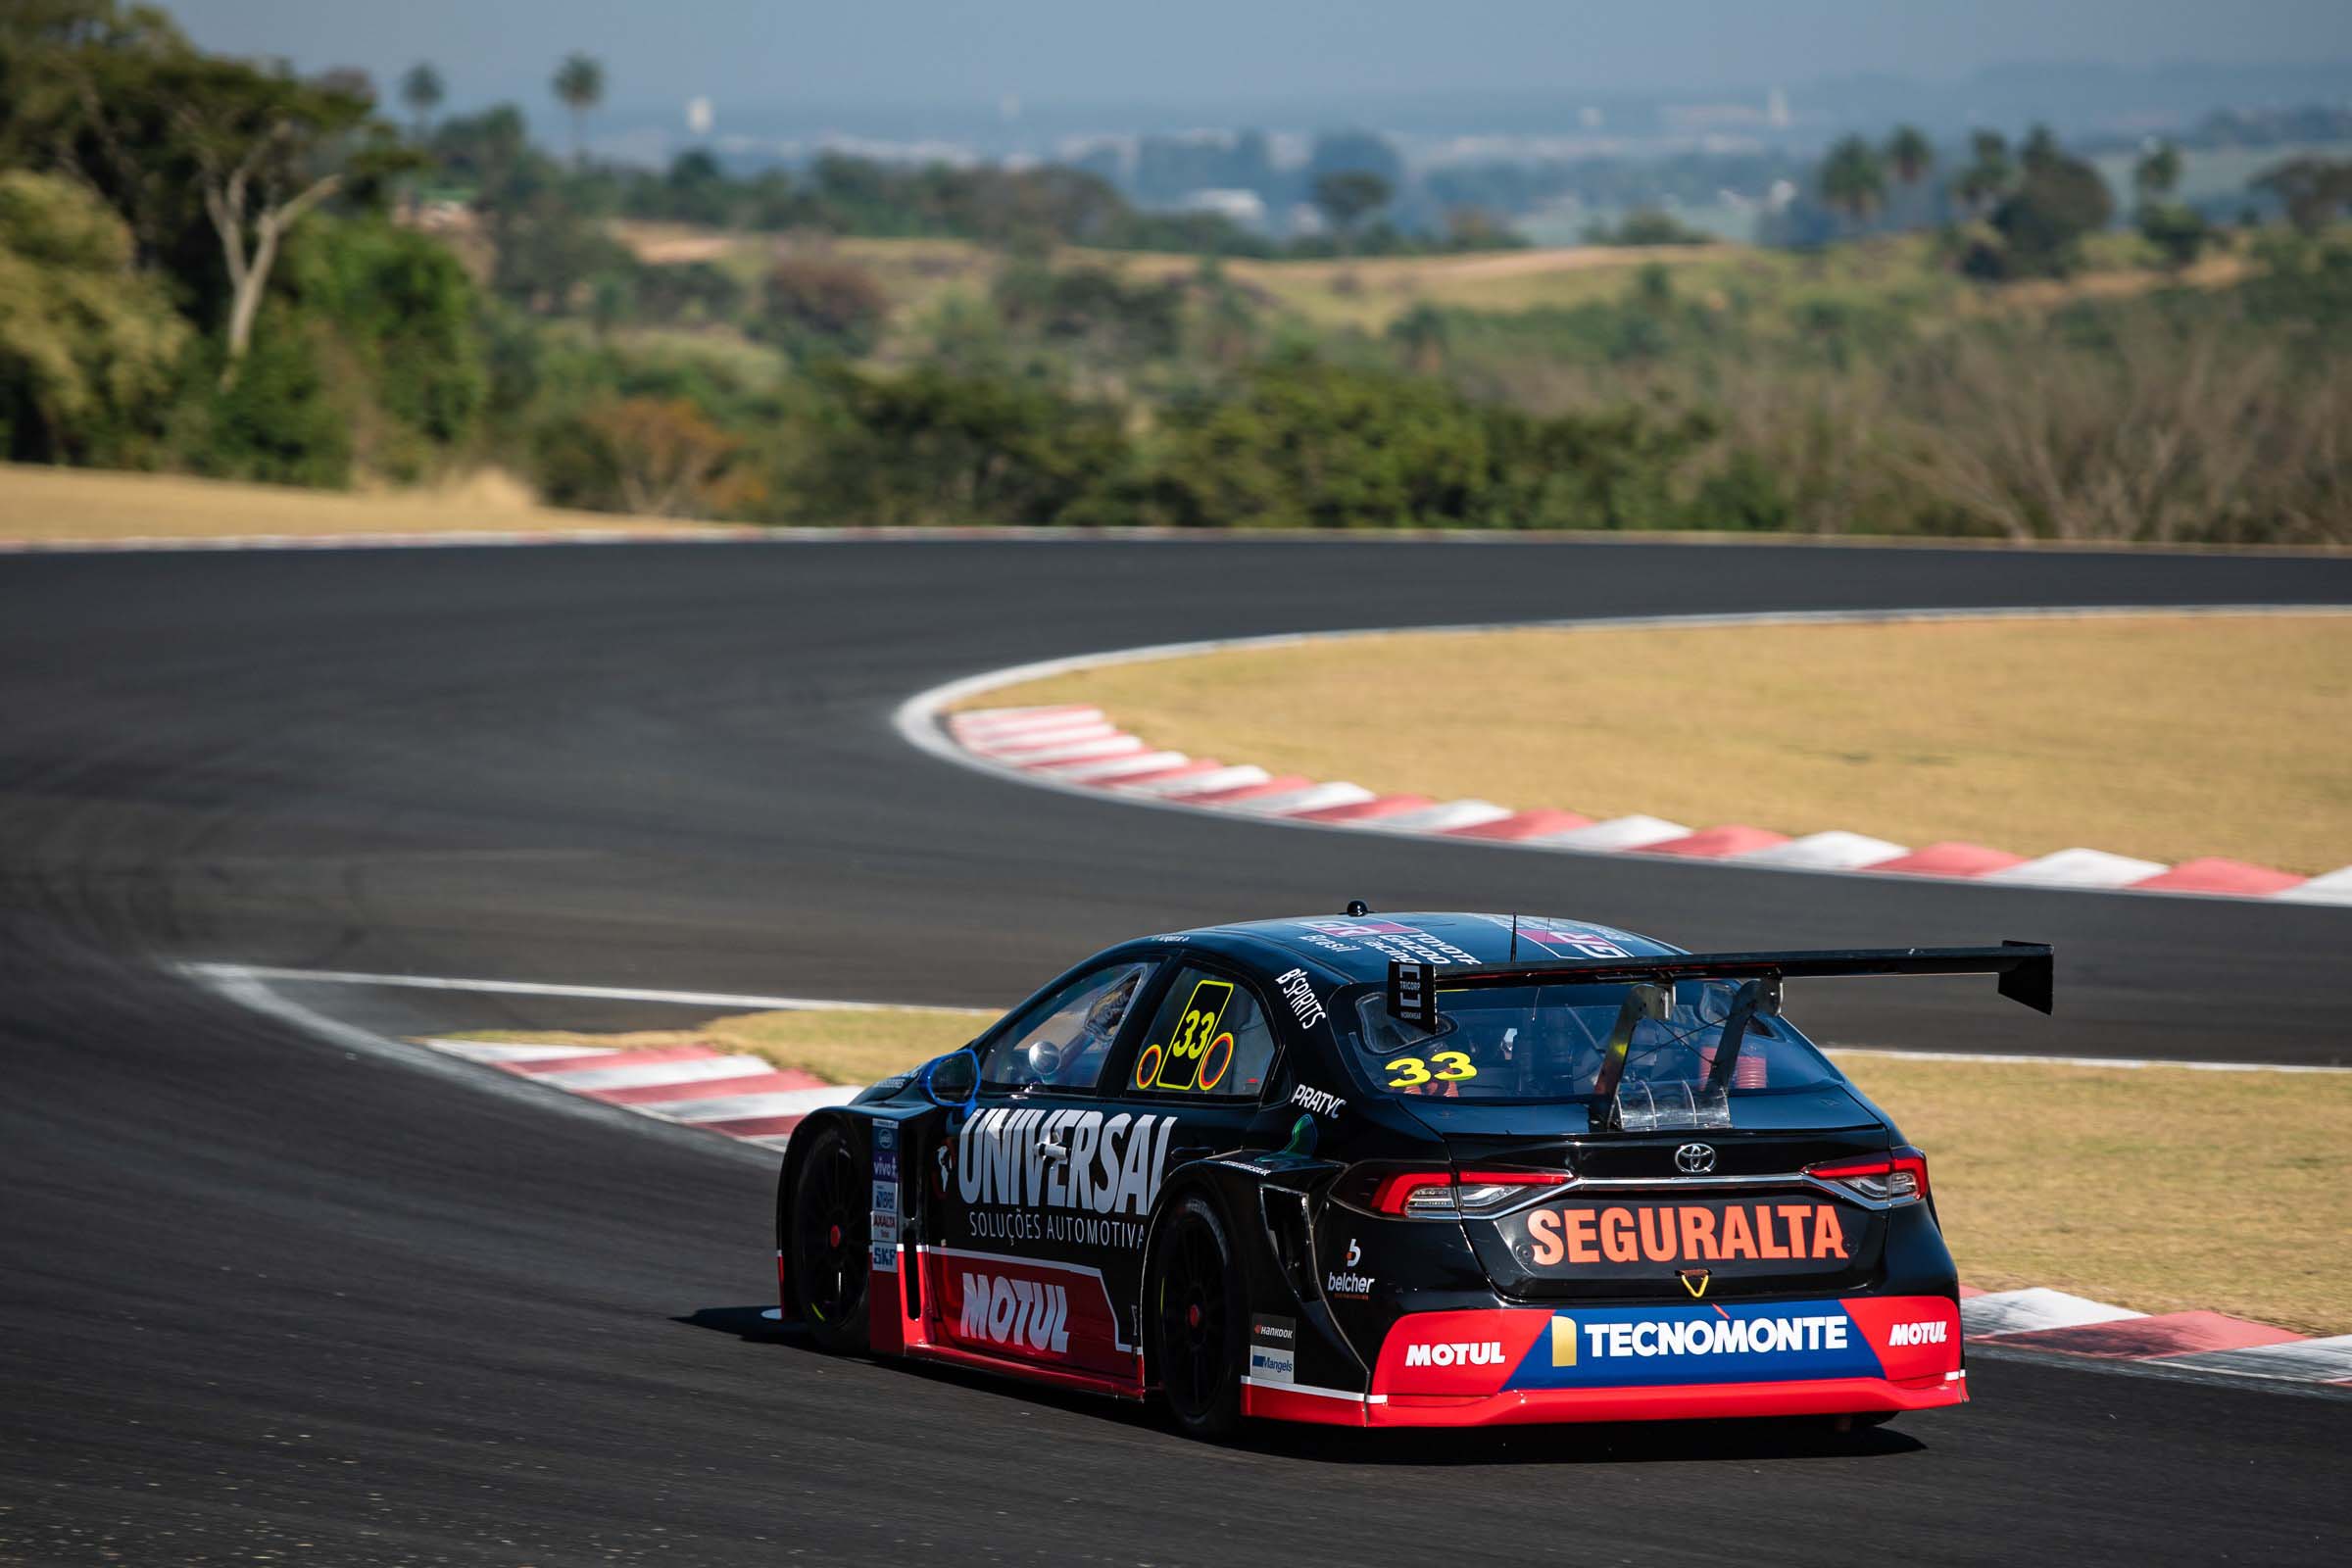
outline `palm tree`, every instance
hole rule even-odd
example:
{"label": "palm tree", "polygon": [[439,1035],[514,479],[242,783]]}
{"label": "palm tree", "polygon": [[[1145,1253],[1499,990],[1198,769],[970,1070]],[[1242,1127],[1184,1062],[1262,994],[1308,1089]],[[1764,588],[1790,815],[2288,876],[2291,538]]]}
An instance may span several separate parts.
{"label": "palm tree", "polygon": [[418,140],[423,140],[428,130],[431,114],[443,101],[445,92],[443,80],[436,69],[428,62],[417,62],[402,78],[400,90],[402,100],[416,117],[416,133]]}
{"label": "palm tree", "polygon": [[1934,146],[1917,126],[1905,124],[1895,127],[1885,149],[1884,158],[1900,184],[1907,187],[1916,184],[1935,164]]}
{"label": "palm tree", "polygon": [[2007,189],[2015,172],[2005,136],[1996,131],[1980,130],[1973,133],[1971,139],[1972,162],[1956,182],[1955,191],[1962,202],[1980,215],[1990,208]]}
{"label": "palm tree", "polygon": [[1860,135],[1847,135],[1831,148],[1820,170],[1820,191],[1825,204],[1845,214],[1857,224],[1882,204],[1886,191],[1886,172],[1878,152]]}
{"label": "palm tree", "polygon": [[572,139],[575,166],[584,162],[584,122],[587,113],[601,103],[605,87],[604,69],[599,61],[585,53],[574,51],[564,60],[553,79],[554,93],[571,114],[573,131]]}
{"label": "palm tree", "polygon": [[2133,179],[2135,190],[2144,206],[2168,196],[2176,189],[2181,176],[2182,163],[2178,147],[2169,141],[2159,141],[2150,146],[2134,167]]}

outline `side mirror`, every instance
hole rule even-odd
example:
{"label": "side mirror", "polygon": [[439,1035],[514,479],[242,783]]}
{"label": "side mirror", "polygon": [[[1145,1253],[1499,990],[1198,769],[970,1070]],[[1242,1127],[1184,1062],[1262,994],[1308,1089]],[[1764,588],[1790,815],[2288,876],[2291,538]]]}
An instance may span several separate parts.
{"label": "side mirror", "polygon": [[917,1072],[917,1088],[931,1102],[944,1108],[968,1110],[976,1099],[980,1078],[980,1065],[978,1055],[968,1047],[925,1063]]}

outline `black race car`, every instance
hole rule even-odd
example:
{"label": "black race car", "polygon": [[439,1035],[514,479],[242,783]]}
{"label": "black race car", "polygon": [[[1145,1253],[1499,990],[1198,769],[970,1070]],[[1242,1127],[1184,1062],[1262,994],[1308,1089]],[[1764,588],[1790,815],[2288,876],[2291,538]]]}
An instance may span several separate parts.
{"label": "black race car", "polygon": [[1374,1428],[1769,1414],[1874,1418],[1966,1400],[1955,1268],[1937,1225],[1925,1158],[1780,1011],[1786,978],[1994,972],[2002,994],[2048,1012],[2053,962],[2046,946],[1694,955],[1592,922],[1473,913],[1372,914],[1352,904],[1347,915],[1227,925],[1122,943],[1064,973],[961,1051],[808,1118],[785,1151],[776,1216],[783,1311],[833,1351],[907,1354],[1139,1399],[1160,1390],[1181,1426],[1204,1437],[1230,1433],[1244,1415]]}

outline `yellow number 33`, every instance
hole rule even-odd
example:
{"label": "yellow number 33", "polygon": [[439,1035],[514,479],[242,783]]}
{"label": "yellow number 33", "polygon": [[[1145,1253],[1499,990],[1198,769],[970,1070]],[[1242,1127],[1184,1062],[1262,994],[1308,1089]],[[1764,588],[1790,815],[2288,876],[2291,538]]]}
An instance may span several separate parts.
{"label": "yellow number 33", "polygon": [[[1474,1078],[1477,1074],[1477,1068],[1464,1053],[1448,1051],[1435,1054],[1426,1062],[1419,1056],[1404,1056],[1385,1062],[1385,1070],[1401,1075],[1388,1079],[1388,1088],[1411,1088],[1434,1081],[1456,1081]],[[1441,1069],[1433,1074],[1428,1066],[1432,1061]]]}

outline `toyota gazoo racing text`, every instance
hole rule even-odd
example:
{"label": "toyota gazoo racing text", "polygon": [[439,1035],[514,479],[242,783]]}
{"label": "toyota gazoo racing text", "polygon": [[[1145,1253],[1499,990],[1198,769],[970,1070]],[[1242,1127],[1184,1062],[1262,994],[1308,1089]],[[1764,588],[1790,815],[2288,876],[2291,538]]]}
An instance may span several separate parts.
{"label": "toyota gazoo racing text", "polygon": [[2002,995],[2049,1011],[2053,961],[2044,946],[1694,955],[1592,922],[1465,913],[1347,914],[1221,926],[1120,944],[1058,977],[961,1051],[808,1118],[785,1151],[776,1216],[783,1308],[826,1348],[961,1363],[1127,1397],[1161,1396],[1188,1432],[1223,1436],[1247,1416],[1372,1427],[1757,1415],[1874,1420],[1966,1400],[1955,1268],[1938,1227],[1926,1160],[1781,1011],[1785,979],[1991,972]]}

